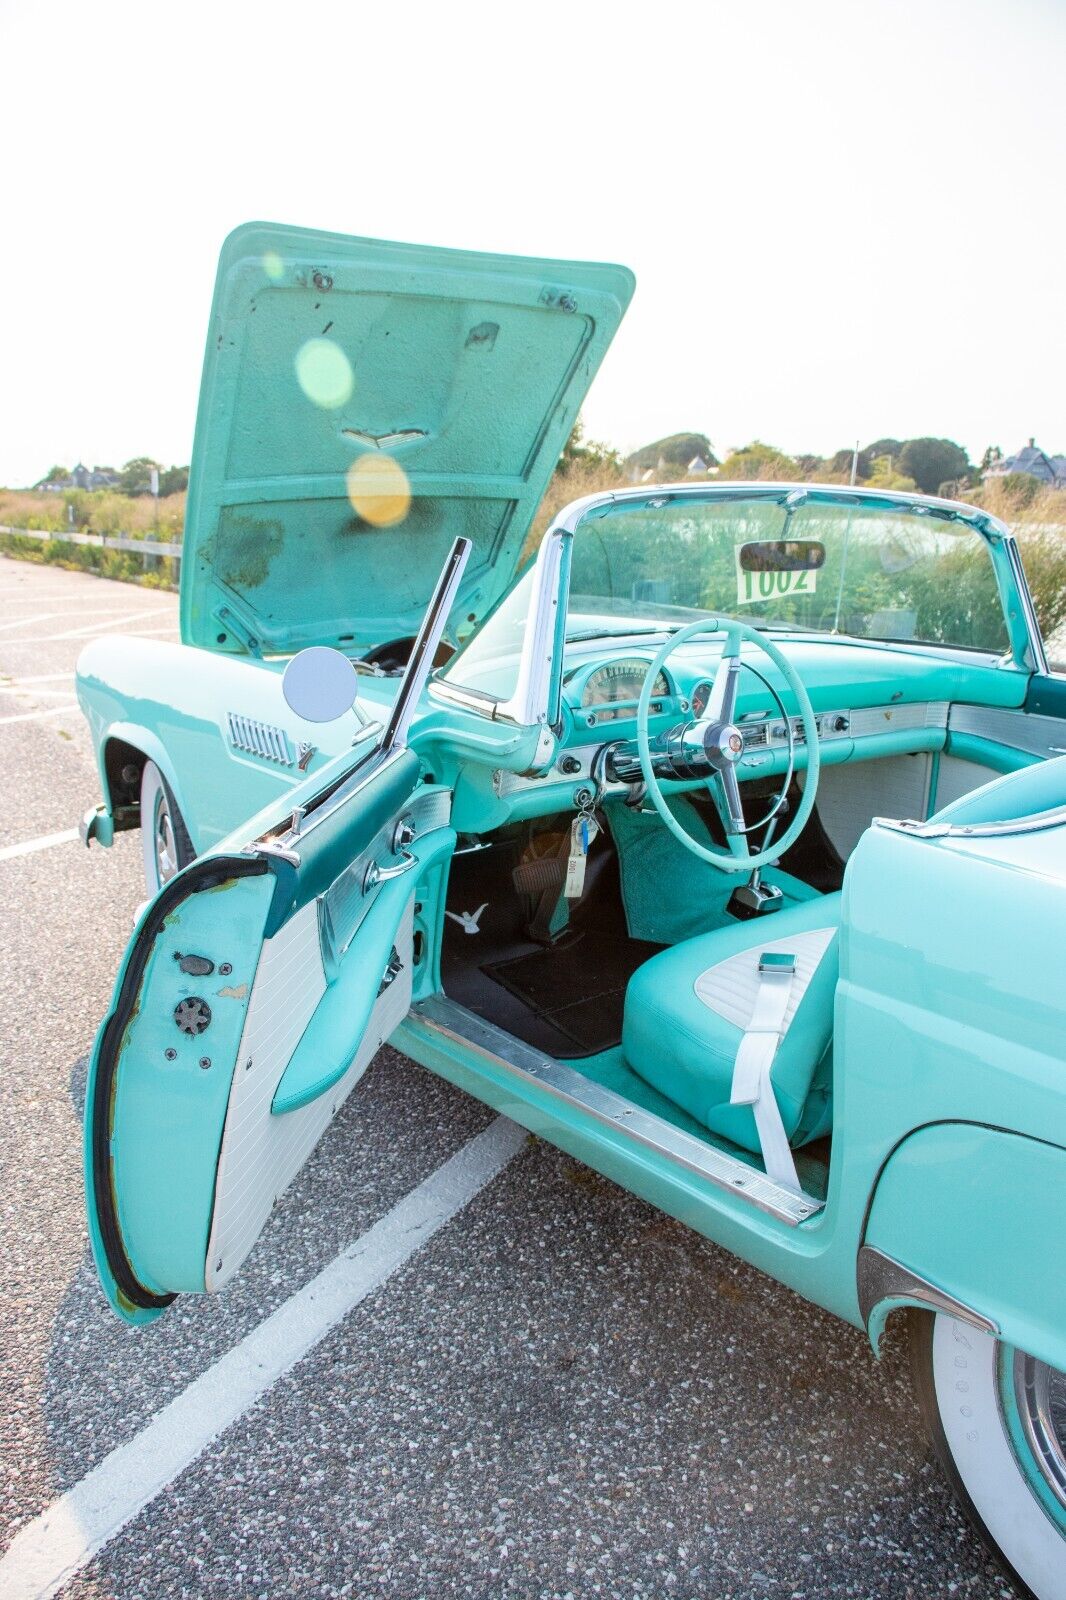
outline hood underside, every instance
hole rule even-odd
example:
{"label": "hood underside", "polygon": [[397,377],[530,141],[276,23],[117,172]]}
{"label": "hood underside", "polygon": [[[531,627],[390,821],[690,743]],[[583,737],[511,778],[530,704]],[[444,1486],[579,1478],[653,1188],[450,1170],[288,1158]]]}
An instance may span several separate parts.
{"label": "hood underside", "polygon": [[415,633],[442,562],[457,534],[475,545],[449,631],[468,630],[500,597],[514,576],[532,520],[581,404],[633,292],[633,275],[624,267],[478,254],[323,234],[269,224],[247,224],[228,237],[219,264],[202,383],[184,540],[181,615],[184,641],[216,650],[285,655],[312,643],[329,643],[355,655]]}

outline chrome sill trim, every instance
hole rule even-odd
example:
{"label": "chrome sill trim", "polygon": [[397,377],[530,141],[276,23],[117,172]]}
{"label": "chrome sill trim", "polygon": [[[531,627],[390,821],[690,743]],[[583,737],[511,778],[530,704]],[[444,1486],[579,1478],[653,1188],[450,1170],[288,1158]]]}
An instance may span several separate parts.
{"label": "chrome sill trim", "polygon": [[857,1296],[864,1325],[869,1329],[870,1318],[878,1305],[889,1299],[918,1302],[930,1309],[956,1317],[985,1332],[997,1337],[1001,1334],[998,1325],[938,1288],[875,1247],[864,1244],[859,1251],[857,1263]]}
{"label": "chrome sill trim", "polygon": [[971,839],[1005,837],[1042,831],[1066,824],[1066,806],[1060,806],[1023,818],[968,824],[956,824],[882,818],[873,818],[873,825],[926,840],[953,839]]}
{"label": "chrome sill trim", "polygon": [[822,1209],[823,1202],[778,1185],[756,1169],[673,1126],[670,1122],[638,1107],[620,1095],[593,1082],[569,1066],[530,1047],[440,993],[413,1005],[408,1020],[430,1035],[440,1035],[474,1050],[519,1081],[537,1086],[565,1104],[575,1107],[602,1125],[623,1130],[626,1138],[664,1157],[692,1175],[723,1189],[792,1226],[804,1221]]}

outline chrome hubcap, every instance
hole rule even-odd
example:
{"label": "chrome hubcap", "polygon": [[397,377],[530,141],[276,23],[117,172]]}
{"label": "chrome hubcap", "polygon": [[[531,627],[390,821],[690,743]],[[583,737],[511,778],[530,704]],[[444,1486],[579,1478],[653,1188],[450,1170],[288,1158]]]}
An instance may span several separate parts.
{"label": "chrome hubcap", "polygon": [[1066,1373],[1018,1351],[1015,1356],[1013,1377],[1018,1411],[1024,1433],[1035,1462],[1056,1500],[1066,1511]]}
{"label": "chrome hubcap", "polygon": [[178,869],[177,852],[172,823],[165,797],[160,796],[157,802],[154,834],[157,871],[160,884],[164,884],[174,876]]}

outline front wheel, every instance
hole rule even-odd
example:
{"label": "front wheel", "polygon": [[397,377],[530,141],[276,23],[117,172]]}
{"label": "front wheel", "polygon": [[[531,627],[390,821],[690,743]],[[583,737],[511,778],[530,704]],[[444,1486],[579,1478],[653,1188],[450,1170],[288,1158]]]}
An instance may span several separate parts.
{"label": "front wheel", "polygon": [[195,852],[180,811],[166,782],[155,763],[148,759],[142,772],[140,794],[141,838],[146,885],[149,896],[153,897],[168,880],[195,858]]}
{"label": "front wheel", "polygon": [[934,1448],[964,1510],[1022,1594],[1036,1600],[1066,1600],[1066,1374],[945,1313],[910,1313],[910,1343],[916,1390]]}

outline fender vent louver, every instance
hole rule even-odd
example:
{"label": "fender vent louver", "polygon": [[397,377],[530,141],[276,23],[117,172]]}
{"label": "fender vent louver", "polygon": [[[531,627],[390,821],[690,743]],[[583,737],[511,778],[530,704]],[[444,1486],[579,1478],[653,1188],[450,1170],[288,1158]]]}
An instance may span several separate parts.
{"label": "fender vent louver", "polygon": [[229,739],[234,748],[283,766],[292,766],[294,761],[287,736],[282,730],[261,721],[230,712],[227,714]]}

